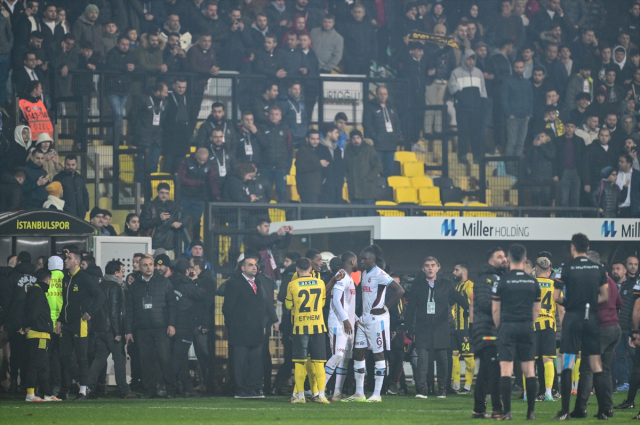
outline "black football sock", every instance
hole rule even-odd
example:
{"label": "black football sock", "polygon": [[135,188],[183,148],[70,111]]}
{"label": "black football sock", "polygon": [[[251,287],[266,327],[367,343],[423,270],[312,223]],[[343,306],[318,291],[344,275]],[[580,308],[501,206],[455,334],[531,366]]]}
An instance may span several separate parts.
{"label": "black football sock", "polygon": [[597,413],[607,413],[611,404],[607,399],[607,389],[606,376],[602,371],[598,373],[593,373],[593,381],[594,387],[599,409]]}
{"label": "black football sock", "polygon": [[500,378],[500,389],[501,397],[503,405],[503,414],[511,413],[511,377],[504,377],[504,376]]}
{"label": "black football sock", "polygon": [[572,369],[564,369],[561,373],[561,391],[562,413],[569,413],[571,397],[572,381]]}
{"label": "black football sock", "polygon": [[525,378],[526,386],[526,391],[528,407],[528,413],[534,412],[535,408],[535,404],[537,393],[537,381],[535,377]]}

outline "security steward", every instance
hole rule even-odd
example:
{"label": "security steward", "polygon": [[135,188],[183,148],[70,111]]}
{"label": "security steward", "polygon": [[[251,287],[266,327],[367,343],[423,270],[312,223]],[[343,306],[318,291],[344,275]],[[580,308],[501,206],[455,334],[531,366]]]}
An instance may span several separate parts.
{"label": "security steward", "polygon": [[[452,357],[453,365],[452,369],[453,385],[453,389],[459,394],[469,394],[475,373],[475,362],[471,345],[470,330],[472,320],[468,311],[458,305],[452,306],[452,313],[455,331],[451,335],[451,346],[453,349]],[[455,290],[465,297],[470,305],[472,302],[472,296],[474,283],[468,279],[468,271],[469,265],[465,262],[460,262],[455,264],[453,275],[456,283]],[[465,361],[465,386],[460,389],[461,359]]]}
{"label": "security steward", "polygon": [[[499,418],[503,415],[499,387],[500,367],[498,362],[496,341],[497,337],[497,331],[492,314],[492,302],[493,296],[492,289],[507,269],[508,261],[503,249],[499,247],[493,247],[486,253],[487,263],[482,267],[477,284],[474,286],[473,307],[474,324],[472,334],[472,342],[475,357],[479,359],[480,363],[474,394],[474,407],[472,418],[478,419],[487,418]],[[492,414],[486,414],[486,396],[488,392],[491,396]]]}
{"label": "security steward", "polygon": [[[22,329],[25,330],[29,353],[29,366],[27,376],[27,395],[25,400],[29,402],[40,401],[60,401],[57,397],[53,396],[50,385],[49,364],[49,352],[50,334],[53,328],[53,322],[51,318],[51,312],[46,295],[51,277],[51,272],[46,269],[40,269],[34,274],[37,280],[35,284],[26,286],[26,295]],[[39,387],[39,391],[44,396],[41,398],[35,395],[36,383]]]}
{"label": "security steward", "polygon": [[142,377],[144,389],[143,398],[154,398],[158,397],[175,398],[175,376],[173,369],[170,340],[175,334],[175,327],[177,320],[177,310],[175,294],[170,281],[158,273],[154,273],[154,259],[150,256],[146,256],[140,259],[139,265],[141,274],[130,286],[125,308],[125,337],[126,343],[134,341],[132,332],[136,332],[136,343],[138,343],[142,369]]}
{"label": "security steward", "polygon": [[531,276],[524,272],[526,260],[526,249],[521,244],[514,244],[509,247],[508,257],[510,265],[510,271],[502,276],[492,290],[493,294],[493,302],[492,311],[495,324],[498,329],[498,357],[500,364],[501,375],[500,380],[500,390],[503,406],[503,414],[500,420],[512,420],[511,405],[511,380],[514,360],[519,359],[526,383],[527,401],[528,405],[527,420],[535,420],[535,398],[537,389],[534,366],[535,355],[534,351],[535,337],[533,329],[533,322],[538,316],[540,310],[541,292],[537,281]]}
{"label": "security steward", "polygon": [[60,335],[59,352],[62,365],[62,388],[58,397],[63,400],[68,400],[68,393],[70,388],[72,374],[75,368],[73,358],[74,353],[78,365],[79,373],[80,391],[76,401],[86,401],[89,370],[88,357],[89,334],[90,320],[102,307],[105,301],[105,294],[99,288],[97,278],[85,272],[80,266],[82,255],[78,249],[68,249],[64,263],[66,272],[63,281],[63,301],[62,310],[55,327],[55,332]]}
{"label": "security steward", "polygon": [[450,306],[455,305],[468,312],[468,299],[456,291],[454,284],[450,279],[442,274],[438,274],[440,267],[439,261],[434,257],[428,256],[423,262],[422,269],[413,283],[408,299],[406,319],[408,333],[415,337],[416,348],[418,355],[418,375],[416,379],[416,398],[427,398],[426,380],[429,362],[435,359],[429,359],[429,351],[432,350],[435,354],[439,387],[438,398],[445,398],[447,393],[446,388],[448,365],[447,351],[450,343],[448,318],[450,313]]}
{"label": "security steward", "polygon": [[552,272],[550,259],[545,257],[539,257],[535,263],[535,273],[541,292],[541,306],[539,314],[534,323],[535,343],[535,355],[536,359],[542,358],[544,373],[539,373],[539,388],[545,388],[545,395],[536,397],[538,401],[554,401],[552,394],[552,389],[555,373],[555,367],[553,362],[556,357],[556,312],[558,307],[553,298],[554,282],[550,277]]}
{"label": "security steward", "polygon": [[188,259],[179,259],[174,268],[174,273],[170,278],[175,295],[177,312],[176,319],[176,333],[172,340],[172,349],[174,373],[180,378],[183,388],[183,394],[184,398],[198,397],[198,393],[194,390],[189,369],[189,358],[188,353],[193,341],[194,328],[206,334],[209,329],[203,329],[202,323],[208,318],[204,303],[204,294],[193,281],[197,277]]}
{"label": "security steward", "polygon": [[[554,419],[561,420],[566,420],[571,418],[569,411],[570,405],[572,374],[572,369],[576,354],[581,353],[583,360],[588,359],[593,375],[593,381],[599,409],[597,415],[598,419],[607,419],[611,401],[606,401],[606,378],[602,371],[602,365],[600,353],[600,332],[598,314],[598,305],[607,301],[609,297],[608,285],[606,272],[603,266],[587,259],[589,240],[586,235],[578,233],[573,235],[571,242],[571,252],[573,259],[562,266],[555,279],[554,300],[565,308],[565,313],[562,324],[562,332],[560,350],[563,354],[561,380],[561,393],[562,409]],[[579,384],[578,393],[582,392]]]}

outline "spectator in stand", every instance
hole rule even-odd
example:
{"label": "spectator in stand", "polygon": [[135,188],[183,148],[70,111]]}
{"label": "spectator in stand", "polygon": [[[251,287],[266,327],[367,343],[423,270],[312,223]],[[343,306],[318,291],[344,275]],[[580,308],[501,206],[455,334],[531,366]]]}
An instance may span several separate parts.
{"label": "spectator in stand", "polygon": [[[455,54],[452,47],[438,44],[425,47],[426,66],[426,80],[425,101],[427,106],[437,106],[444,105],[444,97],[446,93],[447,83],[452,71],[456,68]],[[442,116],[441,111],[429,110],[424,113],[424,131],[425,135],[431,135],[433,132],[440,133],[444,130],[441,128]],[[437,24],[434,29],[434,34],[441,37],[446,36],[446,28],[444,24]],[[422,94],[417,91],[416,96]],[[365,136],[368,136],[365,128]],[[410,140],[411,144],[415,141]]]}
{"label": "spectator in stand", "polygon": [[402,139],[402,135],[400,127],[399,118],[396,109],[389,101],[387,88],[379,85],[376,90],[376,98],[371,101],[363,117],[363,124],[365,136],[373,140],[375,148],[379,156],[384,168],[384,176],[389,178],[393,173],[395,152]]}
{"label": "spectator in stand", "polygon": [[599,58],[595,62],[596,64],[591,72],[595,82],[599,85],[605,82],[605,71],[615,64],[612,61],[612,50],[611,46],[606,43],[603,43],[599,46],[600,54]]}
{"label": "spectator in stand", "polygon": [[253,63],[253,73],[256,74],[264,75],[271,78],[285,78],[287,74],[284,61],[280,51],[276,49],[277,43],[277,36],[269,32],[265,37],[264,40],[263,48],[256,52]]}
{"label": "spectator in stand", "polygon": [[163,253],[155,256],[154,262],[155,268],[155,272],[164,277],[168,278],[172,277],[174,272],[170,266],[171,261],[167,254]]}
{"label": "spectator in stand", "polygon": [[170,33],[167,39],[167,43],[163,52],[163,63],[167,65],[168,71],[173,73],[186,70],[188,69],[188,65],[186,53],[180,42],[180,37],[178,33]]}
{"label": "spectator in stand", "polygon": [[44,157],[44,153],[38,150],[33,150],[24,168],[26,175],[23,185],[24,201],[24,205],[25,209],[41,208],[49,196],[45,186],[50,182],[46,171],[43,167]]}
{"label": "spectator in stand", "polygon": [[466,49],[472,49],[469,41],[467,38],[467,20],[461,20],[457,25],[455,30],[453,34],[453,38],[456,43],[460,46],[460,49],[454,49],[454,53],[456,61],[456,64],[461,64],[463,53]]}
{"label": "spectator in stand", "polygon": [[266,15],[262,13],[258,13],[255,18],[255,22],[251,26],[250,34],[251,33],[252,44],[254,51],[259,51],[264,44],[265,36],[271,32],[268,23],[268,19]]}
{"label": "spectator in stand", "polygon": [[482,98],[486,99],[487,95],[483,73],[475,66],[476,56],[473,50],[467,49],[462,58],[462,64],[452,72],[449,82],[449,93],[454,96],[459,135],[458,154],[458,162],[468,164],[467,153],[467,143],[471,148],[475,163],[480,163],[480,158],[484,156],[484,146],[480,138],[480,134],[475,126],[482,118]]}
{"label": "spectator in stand", "polygon": [[617,110],[619,105],[626,97],[626,92],[622,86],[617,83],[617,77],[622,73],[617,69],[617,65],[614,65],[606,70],[604,84],[602,85],[606,90],[606,102],[610,103],[615,104]]}
{"label": "spectator in stand", "polygon": [[57,10],[55,5],[51,4],[47,4],[43,9],[43,16],[40,22],[40,26],[43,38],[43,46],[45,50],[48,53],[52,52],[53,47],[61,42],[63,37],[65,34],[63,29],[56,21]]}
{"label": "spectator in stand", "polygon": [[4,106],[7,102],[7,97],[6,86],[9,75],[9,71],[11,66],[11,55],[14,44],[14,38],[13,33],[11,30],[10,20],[5,18],[5,19],[0,20],[0,105]]}
{"label": "spectator in stand", "polygon": [[139,149],[145,149],[145,155],[137,157],[136,181],[140,182],[144,182],[149,175],[158,171],[159,161],[163,140],[163,133],[162,129],[163,121],[167,119],[166,110],[168,92],[168,88],[166,84],[161,82],[157,82],[149,95],[136,98],[132,107],[129,113],[128,121],[131,125],[133,136],[132,144]]}
{"label": "spectator in stand", "polygon": [[116,232],[114,227],[110,224],[112,217],[112,213],[108,210],[104,210],[103,227],[108,231],[110,236],[117,236],[117,232]]}
{"label": "spectator in stand", "polygon": [[134,342],[134,336],[140,352],[140,359],[157,358],[157,361],[141,361],[144,389],[143,398],[166,397],[175,397],[175,379],[171,357],[170,338],[174,336],[177,312],[175,294],[169,280],[158,273],[154,273],[152,256],[145,256],[140,261],[140,268],[141,274],[129,288],[125,309],[129,313],[125,314],[125,343]]}
{"label": "spectator in stand", "polygon": [[213,130],[209,139],[209,143],[204,147],[208,148],[210,165],[215,173],[216,175],[217,185],[219,188],[217,199],[224,189],[224,184],[227,176],[233,169],[236,163],[234,152],[233,150],[225,140],[222,129],[218,128]]}
{"label": "spectator in stand", "polygon": [[53,140],[46,131],[45,133],[39,133],[35,149],[45,153],[45,158],[43,164],[44,169],[46,170],[49,181],[53,181],[54,176],[64,168],[59,162],[59,155],[53,147]]}
{"label": "spectator in stand", "polygon": [[319,2],[316,0],[295,0],[295,4],[291,10],[292,16],[303,16],[307,22],[307,28],[315,28],[321,25],[325,8],[322,0]]}
{"label": "spectator in stand", "polygon": [[302,97],[302,92],[301,83],[297,81],[292,81],[289,84],[287,93],[280,96],[280,107],[283,112],[283,123],[290,133],[292,138],[293,148],[296,149],[304,143],[307,131],[309,127],[308,115],[305,109],[305,104]]}
{"label": "spectator in stand", "polygon": [[321,73],[330,73],[339,64],[343,57],[344,39],[334,28],[335,24],[335,16],[328,14],[324,16],[322,27],[312,29],[310,36],[314,50],[318,56]]}
{"label": "spectator in stand", "polygon": [[[423,123],[425,99],[424,95],[426,86],[426,59],[424,55],[425,46],[417,42],[411,42],[408,48],[409,53],[402,62],[401,76],[407,80],[411,90],[409,91],[407,100],[409,104],[407,122],[407,143],[418,143]],[[341,148],[344,149],[344,142],[341,142]],[[347,139],[345,132],[344,139]]]}
{"label": "spectator in stand", "polygon": [[275,184],[276,190],[278,197],[278,202],[283,203],[288,202],[286,190],[286,177],[291,161],[293,151],[292,146],[292,137],[289,131],[282,123],[282,110],[277,106],[269,108],[269,122],[264,126],[261,129],[263,135],[261,149],[263,154],[262,167],[259,171],[262,176],[265,177],[270,185]]}
{"label": "spectator in stand", "polygon": [[306,61],[307,57],[301,50],[299,47],[298,35],[294,33],[290,33],[286,36],[287,40],[286,47],[279,49],[280,55],[282,59],[284,69],[288,77],[300,77],[307,74],[307,65]]}
{"label": "spectator in stand", "polygon": [[569,110],[573,110],[576,106],[576,96],[582,92],[588,93],[591,95],[591,99],[593,102],[594,88],[593,81],[591,77],[591,73],[592,61],[586,61],[581,63],[578,73],[573,75],[569,80],[566,90],[565,107]]}
{"label": "spectator in stand", "polygon": [[31,32],[41,32],[40,23],[37,17],[39,6],[39,1],[28,1],[23,3],[24,9],[15,14],[11,21],[11,27],[15,36],[14,43],[16,47],[26,46],[28,44]]}
{"label": "spectator in stand", "polygon": [[135,237],[140,236],[139,232],[140,228],[140,219],[138,215],[134,213],[129,213],[125,220],[124,230],[120,234],[119,236],[124,236]]}
{"label": "spectator in stand", "polygon": [[593,205],[598,208],[602,218],[615,218],[619,216],[620,189],[616,183],[617,173],[615,169],[611,166],[606,166],[601,172],[602,177],[598,186],[594,190],[591,197]]}
{"label": "spectator in stand", "polygon": [[253,103],[252,108],[255,124],[259,126],[268,124],[269,119],[269,108],[279,105],[277,100],[279,92],[278,85],[275,81],[267,81],[264,85],[261,94],[256,97]]}
{"label": "spectator in stand", "polygon": [[95,226],[98,230],[97,236],[110,236],[109,232],[104,226],[104,210],[102,210],[96,205],[90,212],[90,223]]}
{"label": "spectator in stand", "polygon": [[185,135],[193,134],[193,127],[189,120],[189,112],[192,107],[190,98],[186,96],[187,84],[187,80],[183,77],[178,77],[173,80],[172,91],[168,92],[166,118],[163,124],[163,154],[164,158],[163,171],[171,174],[175,174],[181,162],[189,152],[189,140],[185,140]]}
{"label": "spectator in stand", "polygon": [[264,9],[265,13],[268,18],[269,29],[276,35],[277,39],[281,39],[286,31],[292,26],[292,21],[293,16],[287,5],[285,4],[285,0],[273,0],[269,6]]}
{"label": "spectator in stand", "polygon": [[303,85],[305,103],[309,121],[312,120],[313,111],[319,95],[319,90],[317,80],[313,80],[310,78],[317,78],[320,74],[320,67],[319,60],[315,52],[311,48],[311,40],[310,35],[306,34],[299,35],[300,47],[307,60],[307,74],[308,82]]}
{"label": "spectator in stand", "polygon": [[23,168],[15,168],[7,172],[4,172],[0,177],[0,212],[10,212],[19,210],[23,208],[23,198],[24,198],[22,186],[24,183],[26,174]]}
{"label": "spectator in stand", "polygon": [[66,34],[61,41],[51,47],[51,59],[52,71],[55,72],[55,80],[54,91],[56,96],[70,96],[72,79],[70,77],[70,71],[75,71],[78,67],[79,49],[75,45],[75,39],[73,34]]}
{"label": "spectator in stand", "polygon": [[118,30],[117,24],[113,21],[108,21],[103,27],[103,31],[102,36],[105,53],[105,55],[112,49],[117,45],[118,38],[120,34]]}
{"label": "spectator in stand", "polygon": [[[13,71],[12,78],[15,83],[16,89],[16,95],[20,97],[24,97],[29,95],[28,91],[30,87],[30,81],[37,81],[42,82],[46,81],[44,73],[36,65],[36,55],[32,52],[25,52],[23,58],[23,67]],[[41,95],[36,97],[43,97]]]}
{"label": "spectator in stand", "polygon": [[551,130],[550,137],[555,138],[561,136],[565,133],[563,121],[559,118],[557,106],[552,105],[548,105],[545,107],[544,118],[544,124],[546,129]]}
{"label": "spectator in stand", "polygon": [[252,46],[251,31],[250,27],[245,25],[242,19],[240,8],[233,8],[228,15],[228,24],[230,27],[230,34],[222,47],[223,69],[235,71],[242,73],[250,73],[250,62],[252,51]]}
{"label": "spectator in stand", "polygon": [[503,84],[501,90],[501,95],[502,107],[505,114],[507,137],[507,143],[505,152],[507,156],[522,156],[523,150],[528,124],[533,114],[533,93],[530,81],[523,76],[524,68],[524,62],[520,60],[516,60],[513,65],[513,73],[511,77],[506,79]]}
{"label": "spectator in stand", "polygon": [[165,0],[150,0],[146,1],[141,1],[138,3],[142,3],[141,17],[139,27],[141,34],[155,32],[157,29],[162,27],[166,20],[167,16],[165,4]]}
{"label": "spectator in stand", "polygon": [[[181,186],[180,206],[191,223],[193,238],[199,238],[200,234],[200,226],[205,202],[210,201],[214,201],[220,199],[220,191],[218,185],[216,170],[213,164],[209,158],[209,152],[206,148],[201,147],[192,155],[181,162],[178,170]],[[190,223],[186,223],[187,231]]]}
{"label": "spectator in stand", "polygon": [[337,144],[339,133],[337,128],[334,123],[323,124],[323,136],[320,140],[320,144],[318,153],[321,160],[325,160],[329,163],[323,170],[322,187],[319,201],[323,204],[338,204],[343,203],[342,193],[345,180],[344,177],[344,169],[342,152]]}
{"label": "spectator in stand", "polygon": [[493,26],[494,30],[494,45],[498,45],[502,44],[502,40],[511,40],[515,49],[519,50],[524,43],[526,38],[526,34],[522,20],[521,18],[512,14],[513,8],[513,4],[511,0],[500,0],[501,15],[497,17]]}
{"label": "spectator in stand", "polygon": [[241,119],[241,123],[238,129],[238,142],[236,146],[235,154],[236,160],[240,163],[250,162],[259,167],[262,159],[261,146],[262,142],[260,140],[263,136],[254,123],[254,114],[249,111],[243,111]]}
{"label": "spectator in stand", "polygon": [[162,248],[169,252],[173,256],[173,251],[176,246],[175,241],[177,233],[181,231],[184,218],[184,213],[177,203],[168,199],[170,194],[170,187],[167,183],[163,182],[158,184],[157,189],[157,197],[150,202],[146,203],[140,217],[141,226],[143,230],[154,230],[152,238],[152,246],[154,250]]}
{"label": "spectator in stand", "polygon": [[251,182],[255,179],[257,170],[253,164],[249,162],[244,162],[237,165],[236,166],[233,174],[229,176],[226,182],[223,200],[226,202],[243,202],[247,203],[260,202],[261,200],[258,195],[251,191],[252,187]]}
{"label": "spectator in stand", "polygon": [[532,41],[536,41],[544,31],[547,31],[558,25],[564,32],[568,32],[569,28],[566,24],[564,18],[564,12],[561,6],[561,0],[549,0],[547,3],[546,8],[537,12],[532,18],[528,29],[533,39]]}
{"label": "spectator in stand", "polygon": [[93,4],[88,4],[85,9],[81,17],[77,20],[73,26],[72,32],[77,42],[86,41],[91,42],[94,48],[94,54],[100,57],[105,57],[106,53],[104,50],[104,46],[102,36],[102,26],[97,21],[100,13],[98,7]]}
{"label": "spectator in stand", "polygon": [[624,129],[620,126],[618,126],[618,116],[615,112],[611,112],[606,115],[603,127],[609,129],[611,133],[611,139],[609,144],[618,154],[624,152],[625,134]]}
{"label": "spectator in stand", "polygon": [[65,157],[64,166],[64,170],[60,172],[52,179],[61,183],[62,185],[66,210],[69,213],[81,219],[85,218],[86,214],[89,210],[89,196],[84,178],[77,172],[78,160],[75,154],[70,154]]}
{"label": "spectator in stand", "polygon": [[592,142],[598,138],[599,128],[598,126],[599,120],[598,116],[594,114],[587,114],[587,118],[584,124],[576,129],[576,135],[584,140],[585,146],[592,144]]}
{"label": "spectator in stand", "polygon": [[58,5],[57,10],[56,21],[62,28],[65,34],[70,33],[72,29],[70,24],[69,23],[66,19],[66,9]]}
{"label": "spectator in stand", "polygon": [[[220,68],[217,66],[216,53],[212,46],[212,37],[210,33],[205,32],[200,34],[195,45],[190,48],[187,53],[187,61],[189,66],[189,70],[201,74],[206,74],[215,76],[219,74]],[[196,78],[193,89],[194,97],[193,109],[190,113],[189,121],[195,123],[199,114],[203,97],[204,97],[204,90],[208,82],[208,78]]]}
{"label": "spectator in stand", "polygon": [[624,153],[619,156],[618,163],[618,170],[616,183],[620,189],[619,208],[619,217],[624,218],[640,218],[640,171],[633,169],[633,160],[628,154]]}
{"label": "spectator in stand", "polygon": [[548,130],[544,129],[534,133],[534,139],[531,147],[527,153],[527,161],[530,172],[531,181],[535,184],[531,189],[532,197],[532,204],[536,206],[550,206],[552,201],[551,190],[551,185],[553,178],[553,167],[554,159],[556,154],[553,139],[553,134]]}
{"label": "spectator in stand", "polygon": [[140,38],[140,45],[136,52],[141,70],[148,74],[151,73],[167,73],[168,68],[163,59],[163,52],[166,43],[160,40],[158,34],[148,33],[150,34],[143,34]]}
{"label": "spectator in stand", "polygon": [[594,190],[601,180],[601,171],[606,167],[611,166],[615,166],[617,161],[617,153],[613,151],[608,144],[611,137],[610,130],[603,128],[599,130],[597,142],[593,142],[586,148],[584,158],[584,173],[585,179],[583,182],[584,191],[589,194]]}
{"label": "spectator in stand", "polygon": [[[350,141],[345,145],[344,158],[344,171],[349,193],[349,200],[351,204],[374,205],[376,196],[375,185],[376,178],[383,172],[383,166],[373,146],[369,143],[363,140],[362,133],[358,130],[352,130],[350,134]],[[374,215],[374,210],[368,210],[365,215]]]}
{"label": "spectator in stand", "polygon": [[533,70],[534,66],[538,65],[537,59],[534,58],[535,46],[527,44],[523,47],[519,53],[520,58],[524,64],[524,69],[523,74],[524,78],[530,80],[533,74]]}
{"label": "spectator in stand", "polygon": [[501,93],[504,82],[512,75],[512,68],[509,58],[513,52],[514,46],[512,41],[508,39],[503,39],[499,45],[499,52],[491,56],[487,65],[486,73],[493,75],[493,97],[492,101],[493,109],[493,135],[496,148],[504,150],[505,144],[504,139],[506,113],[503,109],[502,97]]}
{"label": "spectator in stand", "polygon": [[559,206],[566,207],[579,207],[582,176],[582,165],[586,146],[584,140],[575,133],[577,128],[575,122],[570,120],[565,123],[565,134],[556,138],[553,142],[555,146],[555,154],[553,170],[553,181],[558,183],[557,189],[559,193],[557,197]]}
{"label": "spectator in stand", "polygon": [[[131,77],[130,76],[136,69],[138,62],[135,54],[130,48],[130,41],[126,35],[119,35],[116,47],[109,51],[106,58],[106,69],[118,72],[106,75],[106,80],[105,87],[107,88],[106,93],[111,109],[112,116],[115,123],[115,129],[117,137],[122,137],[123,133],[123,120],[125,108],[130,90]],[[98,61],[96,57],[92,55],[94,61]]]}
{"label": "spectator in stand", "polygon": [[206,122],[201,125],[196,136],[196,146],[202,146],[209,147],[211,135],[214,130],[219,130],[222,132],[223,142],[231,149],[235,148],[237,141],[237,133],[232,123],[226,119],[226,112],[224,104],[221,102],[213,102],[211,112],[207,118]]}
{"label": "spectator in stand", "polygon": [[303,34],[309,34],[307,27],[307,22],[305,16],[297,14],[293,20],[293,25],[291,29],[285,33],[281,41],[280,46],[284,48],[287,44],[288,34],[294,34],[298,37]]}
{"label": "spectator in stand", "polygon": [[273,252],[276,250],[284,250],[290,245],[293,231],[293,226],[282,226],[278,231],[271,234],[269,233],[271,221],[268,217],[263,218],[258,218],[256,222],[256,231],[249,234],[245,240],[245,248],[246,252],[258,252],[260,255],[260,267],[261,271],[270,277],[275,278],[279,276],[275,258]]}
{"label": "spectator in stand", "polygon": [[587,116],[587,109],[591,102],[591,95],[588,93],[582,92],[577,94],[575,100],[576,108],[569,111],[569,117],[575,124],[578,127],[582,126],[586,122]]}
{"label": "spectator in stand", "polygon": [[596,58],[596,54],[598,42],[593,28],[585,27],[581,27],[581,36],[572,49],[574,60],[579,62],[588,61],[592,61]]}
{"label": "spectator in stand", "polygon": [[533,70],[531,79],[533,98],[533,116],[529,123],[530,127],[534,123],[539,122],[543,117],[547,93],[551,88],[551,84],[547,81],[545,68],[538,64]]}
{"label": "spectator in stand", "polygon": [[306,143],[299,147],[296,154],[296,187],[302,203],[307,204],[318,204],[323,182],[323,169],[329,166],[329,161],[320,158],[320,136],[318,130],[312,129],[307,131]]}
{"label": "spectator in stand", "polygon": [[219,54],[222,46],[226,39],[228,38],[230,30],[228,25],[218,16],[218,5],[216,0],[205,0],[202,13],[196,13],[190,25],[190,31],[195,34],[211,34],[211,46],[215,53]]}
{"label": "spectator in stand", "polygon": [[28,158],[30,148],[35,146],[35,143],[31,139],[31,130],[29,126],[25,125],[17,125],[14,131],[14,141],[10,143],[9,147],[1,157],[0,155],[0,166],[4,169],[10,169],[14,167],[22,167],[25,165]]}
{"label": "spectator in stand", "polygon": [[365,6],[357,5],[350,10],[352,18],[342,26],[341,34],[344,39],[344,62],[345,73],[350,74],[358,74],[369,75],[371,65],[375,60],[378,52],[376,28],[366,16]]}

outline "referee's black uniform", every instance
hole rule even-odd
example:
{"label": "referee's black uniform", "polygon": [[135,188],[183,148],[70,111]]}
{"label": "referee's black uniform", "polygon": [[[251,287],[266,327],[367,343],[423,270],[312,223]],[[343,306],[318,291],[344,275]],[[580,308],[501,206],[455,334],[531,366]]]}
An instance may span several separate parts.
{"label": "referee's black uniform", "polygon": [[[493,301],[500,301],[500,323],[498,329],[498,361],[503,362],[513,362],[517,359],[522,362],[533,362],[535,358],[535,337],[533,323],[533,305],[541,301],[541,291],[537,281],[531,276],[520,270],[512,270],[502,276],[493,289]],[[511,410],[511,375],[507,376],[501,376],[500,385],[503,407],[503,414],[507,415]],[[526,379],[528,410],[528,414],[533,413],[537,389],[535,376]]]}
{"label": "referee's black uniform", "polygon": [[[591,261],[584,256],[579,256],[564,264],[556,277],[555,288],[564,291],[564,300],[562,305],[566,309],[562,325],[560,352],[565,355],[569,354],[576,355],[581,352],[583,361],[589,361],[588,356],[600,355],[600,332],[598,316],[598,297],[601,286],[607,284],[607,276],[603,266]],[[569,362],[565,362],[561,376],[562,409],[559,415],[568,414],[570,407],[572,373]],[[606,389],[605,376],[600,372],[593,374],[593,382],[599,407],[599,414],[604,413],[608,410],[605,393]]]}

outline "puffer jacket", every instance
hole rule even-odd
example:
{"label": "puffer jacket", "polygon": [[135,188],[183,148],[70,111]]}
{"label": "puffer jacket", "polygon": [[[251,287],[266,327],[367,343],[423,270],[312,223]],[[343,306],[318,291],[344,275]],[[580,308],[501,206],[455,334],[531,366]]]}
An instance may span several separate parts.
{"label": "puffer jacket", "polygon": [[159,72],[157,68],[163,64],[163,53],[166,43],[162,40],[159,41],[159,45],[157,49],[152,48],[149,44],[148,38],[148,34],[143,34],[140,38],[140,47],[136,51],[141,68],[146,72]]}
{"label": "puffer jacket", "polygon": [[472,343],[475,353],[485,348],[496,344],[495,340],[485,340],[484,337],[497,337],[497,330],[492,315],[492,306],[493,296],[492,289],[499,280],[502,273],[498,271],[488,264],[485,264],[482,268],[478,280],[474,286],[473,303],[473,318]]}
{"label": "puffer jacket", "polygon": [[[177,312],[176,299],[173,287],[170,280],[158,274],[154,274],[147,283],[141,275],[135,280],[129,288],[126,301],[125,313],[125,334],[130,334],[135,331],[144,330],[165,328],[169,326],[176,326],[177,320]],[[144,297],[151,297],[152,308],[145,309],[143,303]]]}
{"label": "puffer jacket", "polygon": [[98,279],[80,268],[74,275],[70,275],[67,271],[63,280],[63,300],[62,309],[58,321],[65,325],[77,323],[86,312],[92,319],[102,307],[106,298],[104,293],[98,285]]}
{"label": "puffer jacket", "polygon": [[92,332],[111,332],[114,336],[122,336],[124,331],[123,323],[124,317],[124,299],[123,284],[115,275],[105,275],[99,285],[100,290],[104,293],[106,300],[102,307],[98,311],[95,317],[92,318]]}
{"label": "puffer jacket", "polygon": [[603,210],[602,216],[606,218],[616,218],[618,215],[618,207],[620,200],[620,190],[617,184],[602,180],[601,179],[600,183],[592,193],[592,199],[593,205]]}
{"label": "puffer jacket", "polygon": [[261,151],[263,154],[262,167],[270,169],[274,169],[287,170],[289,165],[289,159],[292,154],[292,138],[290,132],[282,123],[276,124],[268,122],[267,125],[261,128],[262,136],[258,139],[261,144]]}
{"label": "puffer jacket", "polygon": [[198,287],[195,282],[183,274],[176,273],[169,278],[173,287],[176,301],[176,328],[188,330],[192,330],[197,327],[206,325],[208,317],[204,308],[204,294]]}
{"label": "puffer jacket", "polygon": [[383,170],[382,164],[374,148],[364,140],[358,149],[350,143],[346,143],[344,157],[344,172],[348,185],[349,199],[374,199],[376,195],[375,180]]}

